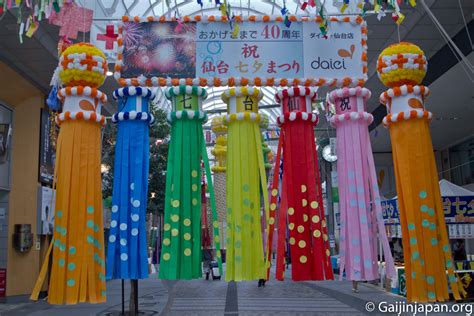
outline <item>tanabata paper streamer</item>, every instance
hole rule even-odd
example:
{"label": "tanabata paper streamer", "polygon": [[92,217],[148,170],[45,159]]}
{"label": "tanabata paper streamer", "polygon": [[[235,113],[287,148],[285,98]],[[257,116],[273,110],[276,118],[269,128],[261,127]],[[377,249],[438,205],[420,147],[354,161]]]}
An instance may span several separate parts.
{"label": "tanabata paper streamer", "polygon": [[166,188],[164,222],[164,230],[159,275],[160,279],[192,279],[202,277],[201,228],[201,158],[204,163],[206,176],[209,188],[211,206],[213,221],[213,232],[219,266],[221,270],[221,260],[220,245],[215,200],[202,126],[208,116],[202,110],[202,101],[207,95],[205,89],[195,86],[181,86],[170,88],[166,91],[166,97],[172,101],[173,110],[167,117],[172,127],[169,148],[166,181]]}
{"label": "tanabata paper streamer", "polygon": [[[80,302],[102,303],[106,300],[103,220],[100,165],[101,157],[101,127],[105,122],[105,117],[101,115],[101,104],[106,102],[106,95],[96,89],[104,82],[107,64],[104,54],[91,44],[80,43],[71,46],[62,53],[60,60],[60,79],[66,87],[59,90],[58,97],[63,100],[63,112],[57,116],[57,122],[60,126],[56,155],[55,177],[56,189],[56,205],[55,228],[52,245],[53,251],[48,300],[50,304],[76,304]],[[46,259],[32,297],[37,297],[37,292],[41,287],[41,282],[48,265]],[[88,86],[77,85],[86,83]]]}
{"label": "tanabata paper streamer", "polygon": [[114,99],[118,100],[118,112],[112,116],[112,121],[118,125],[115,152],[113,191],[107,260],[106,279],[143,279],[148,277],[148,250],[146,236],[146,215],[149,169],[149,124],[153,123],[153,115],[149,113],[149,101],[153,99],[155,95],[148,87],[126,87],[115,90],[113,94]]}
{"label": "tanabata paper streamer", "polygon": [[[284,269],[286,233],[289,229],[289,238],[292,272],[292,281],[333,279],[326,223],[324,215],[321,184],[315,142],[314,127],[318,120],[317,115],[311,112],[311,101],[317,97],[314,89],[301,87],[295,87],[280,91],[276,96],[276,101],[281,103],[283,114],[276,119],[281,129],[275,165],[275,170],[279,170],[281,153],[283,153],[283,160],[282,195],[278,218],[278,230],[276,272],[276,280],[284,280]],[[279,182],[279,174],[275,171],[272,185],[267,250],[267,279],[269,274],[271,255],[271,248],[276,219],[277,202]]]}
{"label": "tanabata paper streamer", "polygon": [[226,224],[226,167],[227,145],[227,127],[224,123],[222,116],[212,118],[211,127],[216,136],[216,143],[211,152],[216,157],[216,164],[212,167],[215,193],[217,213],[218,213],[218,217],[220,236],[220,240],[225,240]]}
{"label": "tanabata paper streamer", "polygon": [[[267,115],[265,114],[261,114],[261,118],[262,122],[261,121],[260,127],[262,132],[261,137],[262,147],[264,162],[265,169],[268,173],[269,172],[273,166],[269,162],[269,155],[271,154],[271,150],[268,145],[265,141],[265,138],[263,132],[268,128],[269,124],[269,119]],[[267,177],[268,179],[268,175],[267,173]]]}
{"label": "tanabata paper streamer", "polygon": [[403,42],[387,47],[379,56],[377,66],[379,76],[384,84],[392,88],[381,94],[380,101],[387,106],[388,115],[382,120],[389,130],[392,144],[394,167],[403,240],[403,247],[405,262],[405,272],[407,283],[407,300],[411,302],[443,301],[449,299],[448,288],[448,280],[455,299],[460,298],[445,222],[438,181],[438,177],[429,128],[429,124],[432,114],[425,109],[424,101],[429,92],[428,88],[420,85],[428,67],[423,51],[414,44]]}
{"label": "tanabata paper streamer", "polygon": [[227,165],[227,214],[226,265],[226,281],[258,280],[265,277],[265,267],[261,223],[260,196],[263,191],[265,213],[268,214],[267,182],[265,173],[263,155],[259,125],[262,117],[258,113],[258,103],[262,96],[262,92],[254,88],[233,88],[222,93],[222,99],[227,105],[228,114],[225,118],[228,128]]}
{"label": "tanabata paper streamer", "polygon": [[373,116],[365,111],[366,100],[372,95],[367,88],[355,87],[357,88],[345,88],[332,91],[329,95],[330,102],[335,105],[336,113],[331,119],[331,125],[337,129],[337,168],[340,200],[339,205],[341,217],[340,256],[340,279],[344,270],[346,279],[359,281],[364,280],[374,280],[379,278],[378,253],[378,238],[381,242],[386,265],[387,276],[392,277],[395,272],[391,253],[383,221],[381,203],[374,162],[368,129],[373,120]]}
{"label": "tanabata paper streamer", "polygon": [[56,25],[60,27],[59,36],[72,39],[77,39],[78,32],[89,32],[91,27],[93,15],[93,10],[88,9],[80,7],[76,4],[72,2],[67,2],[69,3],[65,3],[59,12],[52,11],[52,12],[49,18],[49,23]]}

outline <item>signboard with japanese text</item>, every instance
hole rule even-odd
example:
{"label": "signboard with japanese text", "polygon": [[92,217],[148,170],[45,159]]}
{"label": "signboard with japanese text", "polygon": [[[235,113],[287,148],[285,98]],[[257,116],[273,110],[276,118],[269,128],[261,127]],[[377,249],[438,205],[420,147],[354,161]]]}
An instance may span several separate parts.
{"label": "signboard with japanese text", "polygon": [[56,157],[56,144],[52,141],[51,136],[51,130],[57,127],[51,122],[50,116],[50,112],[45,109],[41,109],[40,134],[40,148],[38,177],[40,183],[44,184],[53,185],[53,180]]}
{"label": "signboard with japanese text", "polygon": [[[444,215],[448,230],[449,238],[474,238],[474,196],[456,196],[454,197],[442,197],[443,209]],[[385,225],[391,226],[391,230],[390,237],[401,237],[401,233],[399,215],[398,199],[392,199],[390,200],[382,201],[382,212]]]}
{"label": "signboard with japanese text", "polygon": [[[330,18],[327,36],[322,35],[319,27],[318,18],[307,18],[292,17],[293,22],[288,26],[276,18],[268,17],[239,17],[238,22],[229,23],[224,19],[217,21],[215,17],[197,16],[180,19],[124,17],[122,25],[118,29],[118,48],[115,77],[121,85],[171,86],[182,84],[208,86],[237,86],[241,85],[272,86],[291,86],[295,85],[318,86],[351,86],[363,83],[367,76],[367,31],[366,24],[361,17]],[[113,38],[103,37],[113,43]]]}

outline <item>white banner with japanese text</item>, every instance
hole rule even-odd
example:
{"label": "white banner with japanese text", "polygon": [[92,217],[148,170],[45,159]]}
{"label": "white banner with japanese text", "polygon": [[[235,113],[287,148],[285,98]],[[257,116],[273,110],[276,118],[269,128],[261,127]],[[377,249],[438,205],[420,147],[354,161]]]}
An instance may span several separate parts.
{"label": "white banner with japanese text", "polygon": [[200,17],[199,22],[189,21],[159,21],[134,19],[125,21],[119,29],[118,56],[115,78],[123,85],[138,85],[159,86],[183,84],[195,84],[211,86],[240,85],[287,86],[297,85],[316,86],[326,85],[333,86],[344,86],[359,85],[366,80],[367,66],[366,24],[360,16],[342,19],[330,18],[327,35],[323,35],[316,20],[308,19],[297,19],[288,26],[283,23],[272,20],[248,21],[230,24],[216,21],[211,23],[205,22]]}

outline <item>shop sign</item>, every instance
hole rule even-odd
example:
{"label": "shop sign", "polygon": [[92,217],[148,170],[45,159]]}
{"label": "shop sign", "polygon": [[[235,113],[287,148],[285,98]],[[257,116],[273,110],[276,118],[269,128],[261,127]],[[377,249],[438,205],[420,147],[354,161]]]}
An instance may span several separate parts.
{"label": "shop sign", "polygon": [[5,297],[6,295],[6,279],[7,273],[5,268],[0,268],[0,297]]}

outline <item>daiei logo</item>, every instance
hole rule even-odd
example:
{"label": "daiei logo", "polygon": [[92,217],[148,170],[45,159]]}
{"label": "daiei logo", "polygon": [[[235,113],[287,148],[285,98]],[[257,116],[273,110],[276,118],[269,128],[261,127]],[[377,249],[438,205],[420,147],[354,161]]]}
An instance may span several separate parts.
{"label": "daiei logo", "polygon": [[311,68],[315,69],[334,70],[347,69],[346,67],[344,58],[336,60],[333,60],[331,57],[329,60],[323,59],[320,58],[322,57],[318,57],[318,58],[312,61],[311,64]]}

